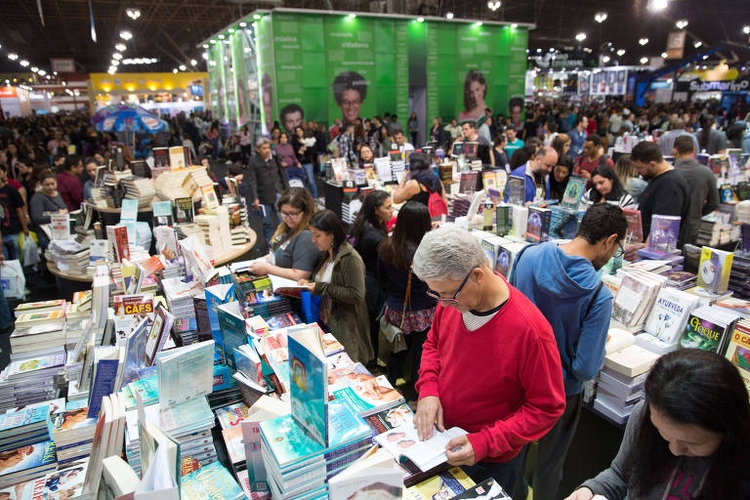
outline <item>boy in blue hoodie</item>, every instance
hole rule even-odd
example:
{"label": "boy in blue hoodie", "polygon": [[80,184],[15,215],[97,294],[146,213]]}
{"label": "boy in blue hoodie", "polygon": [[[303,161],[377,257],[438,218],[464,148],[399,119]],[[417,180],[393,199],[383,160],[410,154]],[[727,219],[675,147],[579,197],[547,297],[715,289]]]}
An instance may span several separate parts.
{"label": "boy in blue hoodie", "polygon": [[589,208],[582,220],[575,238],[569,242],[559,245],[553,241],[527,247],[517,256],[510,282],[535,304],[552,326],[561,356],[566,395],[566,410],[551,432],[539,440],[538,458],[532,486],[535,500],[556,499],[565,458],[579,420],[584,382],[594,377],[602,365],[612,306],[612,294],[602,283],[597,271],[615,255],[623,252],[622,245],[626,234],[627,222],[620,208],[609,204],[595,204]]}

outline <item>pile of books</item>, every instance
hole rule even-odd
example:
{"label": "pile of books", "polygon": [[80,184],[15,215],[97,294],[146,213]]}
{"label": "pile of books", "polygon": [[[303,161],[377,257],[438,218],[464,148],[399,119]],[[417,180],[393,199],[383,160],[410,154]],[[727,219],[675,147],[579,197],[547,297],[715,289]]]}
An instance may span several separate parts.
{"label": "pile of books", "polygon": [[[0,415],[0,452],[4,457],[4,465],[0,473],[0,488],[4,488],[36,477],[56,468],[57,462],[54,443],[51,439],[50,433],[51,425],[49,405],[41,405]],[[17,455],[19,460],[14,460],[11,455]]]}
{"label": "pile of books", "polygon": [[8,409],[57,398],[63,382],[63,370],[65,365],[66,355],[64,348],[58,348],[19,355],[12,355],[10,364],[0,373],[0,412],[4,412]]}
{"label": "pile of books", "polygon": [[146,209],[150,207],[156,193],[153,183],[150,179],[144,178],[128,177],[130,178],[122,179],[121,184],[125,191],[124,198],[137,200],[139,209]]}
{"label": "pile of books", "polygon": [[665,286],[667,280],[666,276],[638,269],[630,269],[625,273],[613,303],[612,314],[612,319],[619,323],[618,326],[632,333],[642,330],[655,301],[658,291]]}
{"label": "pile of books", "polygon": [[61,465],[88,457],[90,455],[97,419],[88,417],[88,407],[82,407],[68,410],[55,416],[52,432],[52,437],[57,448],[58,462]]}
{"label": "pile of books", "polygon": [[194,305],[193,307],[193,296],[203,293],[193,282],[187,283],[177,278],[162,279],[162,284],[169,309],[176,319],[173,329],[175,340],[179,345],[188,345],[198,340],[197,337],[197,324]]}
{"label": "pile of books", "polygon": [[231,243],[231,235],[228,214],[226,207],[217,207],[214,214],[203,214],[195,216],[195,222],[202,231],[203,241],[206,245],[210,245],[213,249],[215,254],[220,253],[228,249]]}

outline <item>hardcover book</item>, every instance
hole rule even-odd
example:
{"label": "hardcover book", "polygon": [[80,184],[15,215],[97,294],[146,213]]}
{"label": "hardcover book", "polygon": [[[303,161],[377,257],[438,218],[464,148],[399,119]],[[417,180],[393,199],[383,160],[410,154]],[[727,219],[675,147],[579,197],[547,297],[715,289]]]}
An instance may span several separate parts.
{"label": "hardcover book", "polygon": [[550,227],[551,215],[551,210],[547,208],[542,208],[534,206],[530,206],[526,229],[526,240],[533,243],[540,243],[548,240]]}
{"label": "hardcover book", "polygon": [[648,244],[651,249],[670,252],[676,249],[678,240],[681,220],[680,216],[673,216],[654,214],[652,217]]}
{"label": "hardcover book", "polygon": [[626,243],[635,242],[642,242],[644,238],[643,235],[642,223],[640,210],[628,208],[623,208],[622,211],[628,223],[626,234]]}

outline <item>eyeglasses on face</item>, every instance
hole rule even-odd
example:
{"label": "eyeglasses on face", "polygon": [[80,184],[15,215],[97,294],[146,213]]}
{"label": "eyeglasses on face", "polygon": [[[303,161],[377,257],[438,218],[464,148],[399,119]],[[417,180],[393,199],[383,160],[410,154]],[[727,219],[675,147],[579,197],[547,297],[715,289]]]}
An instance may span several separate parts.
{"label": "eyeglasses on face", "polygon": [[615,259],[623,257],[625,252],[624,241],[619,242],[619,247],[618,249],[613,256]]}
{"label": "eyeglasses on face", "polygon": [[479,266],[474,266],[469,272],[463,280],[458,288],[453,295],[449,298],[443,298],[440,293],[436,292],[432,290],[427,290],[426,294],[431,297],[436,299],[440,301],[444,304],[448,304],[453,305],[458,303],[458,296],[468,281],[473,271],[479,268]]}
{"label": "eyeglasses on face", "polygon": [[301,211],[291,212],[285,212],[281,211],[280,214],[282,218],[288,218],[293,219],[299,217],[302,212]]}

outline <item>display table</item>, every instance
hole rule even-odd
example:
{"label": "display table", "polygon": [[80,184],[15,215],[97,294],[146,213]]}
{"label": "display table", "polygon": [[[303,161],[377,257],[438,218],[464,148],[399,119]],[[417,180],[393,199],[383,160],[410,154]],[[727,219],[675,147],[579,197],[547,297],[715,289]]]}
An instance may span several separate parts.
{"label": "display table", "polygon": [[[88,275],[83,275],[66,272],[59,270],[53,261],[47,261],[48,270],[56,277],[56,282],[60,297],[70,301],[75,292],[89,290],[91,287],[92,277]],[[256,233],[252,229],[248,232],[250,240],[243,244],[234,246],[227,250],[215,256],[214,261],[214,266],[221,266],[226,264],[235,260],[246,260],[247,256],[255,246],[257,239]]]}

